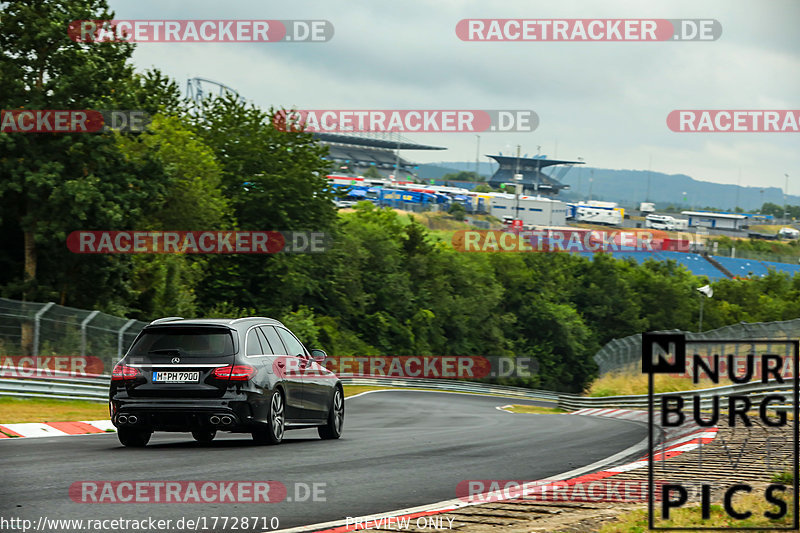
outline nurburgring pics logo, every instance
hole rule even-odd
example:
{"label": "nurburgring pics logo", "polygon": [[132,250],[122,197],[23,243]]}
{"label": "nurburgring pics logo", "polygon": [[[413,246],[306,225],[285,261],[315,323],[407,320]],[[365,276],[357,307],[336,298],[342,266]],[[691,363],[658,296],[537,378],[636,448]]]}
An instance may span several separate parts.
{"label": "nurburgring pics logo", "polygon": [[73,231],[68,236],[66,242],[68,249],[74,253],[91,254],[116,253],[128,254],[133,253],[219,254],[305,253],[319,253],[328,251],[332,243],[331,237],[325,232],[279,231]]}
{"label": "nurburgring pics logo", "polygon": [[715,19],[463,19],[456,24],[456,34],[462,41],[516,41],[531,42],[564,41],[581,42],[614,41],[644,42],[651,41],[715,41],[722,35],[722,25]]}
{"label": "nurburgring pics logo", "polygon": [[283,131],[328,132],[401,132],[470,133],[493,132],[532,132],[539,126],[539,116],[533,110],[282,110],[275,113],[273,123],[276,129]]}
{"label": "nurburgring pics logo", "polygon": [[52,110],[14,109],[12,110],[0,110],[0,132],[5,133],[102,133],[114,130],[122,132],[143,132],[152,120],[148,112],[137,110]]}
{"label": "nurburgring pics logo", "polygon": [[672,131],[677,132],[709,133],[714,132],[737,133],[775,133],[800,132],[800,110],[673,110],[668,115],[666,120],[668,128]]}
{"label": "nurburgring pics logo", "polygon": [[127,42],[147,43],[257,42],[326,42],[332,39],[334,32],[333,24],[326,20],[214,20],[75,20],[68,25],[67,34],[72,41],[83,43]]}
{"label": "nurburgring pics logo", "polygon": [[737,353],[730,354],[694,354],[692,358],[686,359],[684,372],[680,373],[670,374],[670,376],[691,379],[694,384],[704,379],[718,382],[720,376],[727,376],[733,383],[746,383],[754,376],[759,376],[767,372],[777,372],[785,380],[793,380],[793,362],[791,357],[781,357],[775,354],[764,354],[755,358],[749,354]]}
{"label": "nurburgring pics logo", "polygon": [[[727,528],[696,524],[702,530],[796,530],[800,524],[798,513],[798,466],[800,447],[798,424],[800,417],[798,380],[794,380],[789,388],[784,376],[787,365],[792,365],[791,375],[797,376],[800,341],[739,339],[687,340],[684,334],[660,333],[644,333],[642,337],[642,372],[648,375],[648,408],[649,430],[648,476],[649,480],[648,517],[650,530],[677,530],[686,528],[668,527],[671,512],[689,503],[689,485],[681,478],[669,480],[667,471],[660,473],[661,485],[657,490],[654,480],[655,460],[666,461],[667,455],[658,453],[654,437],[664,428],[703,427],[722,426],[730,428],[740,427],[747,433],[737,457],[728,447],[735,442],[736,432],[726,439],[720,437],[732,467],[738,468],[743,457],[747,456],[750,465],[771,465],[769,438],[766,447],[757,445],[746,448],[756,422],[763,428],[773,428],[793,435],[793,494],[787,494],[787,485],[773,482],[759,489],[737,479],[734,474],[715,485],[709,482],[692,483],[699,486],[702,520],[711,518],[711,493],[722,493]],[[654,374],[689,375],[696,386],[704,376],[716,385],[725,377],[740,388],[723,387],[690,393],[664,393],[654,396]],[[767,509],[762,516],[773,521],[785,517],[789,510],[788,500],[793,503],[793,526],[785,527],[771,526],[745,527],[740,523],[754,516],[754,512],[734,503],[737,493],[761,494]],[[701,448],[698,454],[700,470],[704,456]],[[791,430],[786,405],[793,414]],[[662,501],[656,512],[655,499]],[[780,347],[786,355],[775,353]],[[766,471],[767,480],[772,472]],[[763,450],[765,457],[758,457]]]}

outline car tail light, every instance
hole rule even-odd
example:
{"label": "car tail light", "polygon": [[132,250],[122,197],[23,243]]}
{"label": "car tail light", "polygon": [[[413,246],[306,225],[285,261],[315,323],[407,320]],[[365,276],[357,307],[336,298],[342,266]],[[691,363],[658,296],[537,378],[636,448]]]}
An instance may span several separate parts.
{"label": "car tail light", "polygon": [[137,368],[125,365],[118,364],[113,368],[111,380],[113,381],[120,380],[131,380],[137,377],[141,376],[141,371]]}
{"label": "car tail light", "polygon": [[227,365],[227,366],[215,368],[213,372],[213,376],[218,379],[234,381],[246,381],[252,378],[255,374],[256,370],[253,366],[247,365]]}

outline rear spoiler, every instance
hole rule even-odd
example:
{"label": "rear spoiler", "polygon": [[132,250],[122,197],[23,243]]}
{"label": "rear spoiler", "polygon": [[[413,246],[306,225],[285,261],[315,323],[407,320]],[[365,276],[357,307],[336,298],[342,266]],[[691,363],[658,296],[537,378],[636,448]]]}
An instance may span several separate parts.
{"label": "rear spoiler", "polygon": [[166,317],[157,319],[152,321],[149,325],[153,325],[161,323],[166,322],[177,320],[182,320],[183,318],[184,317],[173,316],[171,317]]}

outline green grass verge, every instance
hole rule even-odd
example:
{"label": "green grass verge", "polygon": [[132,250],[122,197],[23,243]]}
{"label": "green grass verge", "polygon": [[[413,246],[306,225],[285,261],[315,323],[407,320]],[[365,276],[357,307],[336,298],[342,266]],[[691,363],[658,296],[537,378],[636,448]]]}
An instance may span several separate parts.
{"label": "green grass verge", "polygon": [[[610,372],[598,378],[590,384],[586,392],[587,396],[600,397],[627,395],[640,395],[648,393],[648,376],[642,373],[639,366],[632,367]],[[693,383],[691,378],[662,374],[654,376],[654,393],[672,392],[710,388],[723,385],[724,383],[715,384],[710,380],[702,379],[697,383]]]}
{"label": "green grass verge", "polygon": [[[731,528],[785,528],[793,524],[792,501],[791,491],[787,491],[780,496],[787,504],[788,511],[785,516],[777,520],[773,520],[764,516],[765,511],[775,512],[779,509],[764,500],[762,492],[755,491],[750,494],[741,494],[734,497],[733,504],[735,509],[752,511],[752,516],[745,520],[737,520],[727,515],[722,505],[714,504],[710,506],[711,513],[710,518],[706,520],[702,519],[701,506],[697,505],[675,510],[670,513],[670,520],[656,520],[655,527],[681,527],[701,529],[726,527]],[[613,522],[607,523],[600,529],[598,533],[643,533],[648,531],[648,517],[646,509],[639,509],[622,515]]]}
{"label": "green grass verge", "polygon": [[[108,407],[105,403],[100,403],[75,400],[60,400],[40,398],[28,398],[0,397],[0,424],[6,423],[53,422],[68,422],[84,420],[105,420],[109,418]],[[371,386],[361,386],[345,385],[344,390],[345,398],[364,392],[378,390],[434,390],[422,388],[402,388]]]}
{"label": "green grass verge", "polygon": [[94,420],[109,419],[108,404],[76,400],[59,400],[40,398],[24,398],[0,397],[0,423],[53,422],[65,422],[85,420]]}
{"label": "green grass verge", "polygon": [[[41,398],[26,398],[0,397],[0,424],[6,423],[51,422],[67,422],[85,420],[103,420],[109,418],[108,407],[105,403],[100,403],[75,400],[58,400]],[[378,390],[384,387],[344,386],[345,398],[369,390]]]}

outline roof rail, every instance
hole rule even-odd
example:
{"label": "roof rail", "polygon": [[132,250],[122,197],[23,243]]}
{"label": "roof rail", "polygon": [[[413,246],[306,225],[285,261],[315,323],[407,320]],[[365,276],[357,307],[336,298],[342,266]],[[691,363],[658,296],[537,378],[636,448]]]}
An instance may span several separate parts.
{"label": "roof rail", "polygon": [[165,317],[157,319],[152,321],[149,325],[151,325],[177,320],[181,320],[184,318],[182,317],[176,316],[172,316],[170,317]]}
{"label": "roof rail", "polygon": [[236,323],[240,321],[251,320],[267,320],[278,321],[275,319],[270,318],[266,317],[256,316],[253,316],[249,317],[244,317],[233,320],[231,323],[232,324]]}

